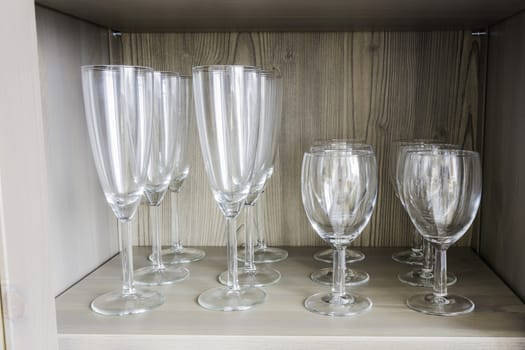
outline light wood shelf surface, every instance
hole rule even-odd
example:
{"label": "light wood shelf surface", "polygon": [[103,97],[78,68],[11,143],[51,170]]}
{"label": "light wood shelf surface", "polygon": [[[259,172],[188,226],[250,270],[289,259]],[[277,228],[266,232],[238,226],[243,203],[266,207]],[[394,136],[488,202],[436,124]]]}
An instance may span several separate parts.
{"label": "light wood shelf surface", "polygon": [[[327,265],[313,261],[312,254],[317,248],[291,248],[289,260],[273,265],[284,275],[278,284],[266,288],[268,298],[265,304],[245,312],[217,312],[204,310],[195,301],[200,292],[217,285],[216,276],[225,269],[225,248],[205,248],[208,255],[205,260],[189,265],[192,274],[189,279],[175,286],[158,288],[166,297],[166,303],[156,310],[144,314],[125,317],[106,317],[97,315],[89,310],[89,303],[96,296],[119,286],[120,274],[120,257],[114,258],[74,286],[56,300],[59,340],[61,349],[139,349],[145,346],[149,349],[171,349],[183,346],[188,349],[210,346],[227,349],[245,348],[248,344],[255,349],[319,349],[366,345],[370,348],[390,348],[417,349],[424,345],[426,349],[525,349],[525,306],[469,248],[451,249],[449,267],[458,276],[458,283],[449,290],[472,298],[476,304],[476,310],[470,315],[448,318],[424,315],[410,310],[405,306],[405,298],[424,289],[405,286],[397,281],[397,274],[410,268],[393,262],[390,258],[393,249],[377,248],[364,249],[366,260],[354,266],[370,273],[371,279],[367,285],[353,288],[356,292],[369,296],[375,304],[370,312],[356,317],[338,318],[315,315],[303,308],[304,298],[326,288],[313,282],[308,278],[310,271]],[[135,267],[145,266],[148,247],[137,247],[135,251]]]}

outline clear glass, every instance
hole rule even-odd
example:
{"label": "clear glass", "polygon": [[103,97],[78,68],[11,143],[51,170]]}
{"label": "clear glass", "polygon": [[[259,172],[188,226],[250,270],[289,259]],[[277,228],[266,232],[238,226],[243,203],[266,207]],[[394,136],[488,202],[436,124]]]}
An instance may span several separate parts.
{"label": "clear glass", "polygon": [[[434,261],[433,257],[434,251],[431,244],[422,238],[416,228],[414,231],[422,242],[423,263],[421,267],[416,267],[410,271],[398,275],[398,279],[402,282],[411,286],[424,287],[431,287],[434,282],[434,275],[433,273]],[[404,168],[407,152],[421,150],[446,149],[461,149],[458,145],[439,143],[434,143],[418,141],[419,142],[407,142],[398,144],[397,151],[396,171],[395,178],[396,186],[399,190],[402,186],[403,176],[403,172],[400,170]],[[448,272],[447,281],[447,285],[453,285],[457,280],[454,274]],[[403,195],[402,191],[398,191],[398,197],[405,208]]]}
{"label": "clear glass", "polygon": [[446,250],[454,243],[463,236],[474,220],[480,203],[482,181],[479,153],[469,151],[446,149],[435,149],[420,151],[407,151],[403,172],[402,192],[406,208],[411,220],[422,236],[432,244],[436,251],[433,294],[421,293],[408,298],[407,303],[409,308],[427,314],[443,316],[452,316],[472,312],[475,304],[469,299],[460,295],[447,294],[447,283]]}
{"label": "clear glass", "polygon": [[213,288],[202,293],[198,298],[199,304],[206,309],[227,311],[246,310],[265,301],[266,293],[261,289],[253,286],[241,287],[238,282],[237,255],[236,219],[249,193],[257,151],[259,128],[260,77],[257,68],[237,65],[225,65],[223,66],[202,66],[193,68],[193,82],[197,124],[202,154],[208,179],[215,199],[227,222],[227,261],[228,269],[227,286]]}
{"label": "clear glass", "polygon": [[[238,255],[244,253],[243,266],[238,269],[240,285],[266,286],[277,283],[281,277],[280,272],[267,265],[256,267],[255,260],[254,242],[257,230],[257,212],[254,208],[270,174],[273,170],[279,136],[280,124],[280,114],[275,113],[274,109],[278,96],[282,96],[282,80],[280,75],[273,71],[259,71],[260,87],[260,109],[258,142],[254,167],[252,175],[251,184],[245,205],[245,250]],[[227,271],[219,275],[219,282],[227,284]]]}
{"label": "clear glass", "polygon": [[188,143],[189,125],[194,120],[193,103],[192,76],[180,76],[180,86],[181,100],[178,106],[177,121],[177,126],[174,137],[176,143],[175,150],[175,158],[173,175],[169,187],[170,192],[171,214],[171,246],[162,250],[161,253],[165,264],[177,264],[195,262],[203,259],[206,255],[203,250],[194,248],[184,247],[182,243],[177,207],[177,195],[181,190],[190,170]]}
{"label": "clear glass", "polygon": [[[255,204],[258,199],[264,192],[267,183],[273,174],[274,170],[274,165],[278,147],[278,141],[281,130],[282,108],[282,78],[279,71],[261,71],[261,136],[265,140],[265,144],[258,152],[253,182],[246,202]],[[285,249],[267,246],[264,222],[264,213],[260,204],[256,210],[251,210],[249,215],[256,216],[253,218],[247,218],[251,223],[251,229],[245,233],[252,236],[246,238],[254,242],[253,253],[251,251],[239,250],[239,260],[245,263],[245,267],[249,268],[255,264],[272,263],[282,261],[288,257],[288,253]],[[276,276],[274,272],[269,271],[272,276]],[[262,267],[267,270],[270,267]],[[266,280],[270,277],[264,277]]]}
{"label": "clear glass", "polygon": [[[399,199],[399,190],[396,178],[397,173],[400,148],[406,146],[416,146],[430,144],[435,144],[444,143],[444,141],[432,139],[415,139],[411,140],[397,140],[392,142],[389,161],[389,178],[395,194]],[[419,233],[414,229],[411,234],[412,240],[411,249],[395,253],[391,256],[393,260],[399,263],[411,265],[417,265],[419,266],[423,265],[425,259],[423,255],[423,242]]]}
{"label": "clear glass", "polygon": [[152,124],[151,152],[147,169],[147,179],[145,187],[145,193],[150,214],[150,234],[152,238],[152,265],[144,267],[135,271],[135,280],[137,284],[150,285],[165,285],[179,282],[189,277],[189,272],[185,267],[164,265],[160,252],[161,248],[160,219],[159,215],[160,207],[172,177],[176,151],[176,132],[178,125],[178,110],[180,103],[180,79],[178,73],[168,72],[153,72],[153,112],[151,116]]}
{"label": "clear glass", "polygon": [[[373,152],[372,146],[359,139],[329,139],[327,140],[315,140],[310,149],[311,152],[326,150],[364,150]],[[365,283],[369,281],[369,274],[363,271],[357,271],[347,267],[345,274],[346,285],[357,285]],[[333,280],[333,268],[323,268],[310,273],[310,278],[315,282],[326,285],[331,285]],[[333,265],[335,254],[335,249],[324,249],[314,253],[313,258],[318,261],[328,263]],[[348,264],[364,260],[365,256],[362,252],[357,250],[345,248],[345,261]]]}
{"label": "clear glass", "polygon": [[370,309],[373,304],[369,298],[346,292],[345,275],[346,266],[345,257],[345,248],[360,235],[370,220],[377,199],[377,167],[374,152],[369,150],[345,149],[342,150],[323,150],[305,153],[303,160],[301,183],[303,205],[307,216],[314,229],[320,237],[336,249],[336,256],[334,260],[333,284],[330,293],[321,292],[308,297],[305,302],[305,307],[310,311],[324,315],[339,316],[347,316],[359,314]]}
{"label": "clear glass", "polygon": [[100,314],[117,316],[140,313],[153,309],[163,304],[165,297],[154,291],[134,287],[133,256],[130,223],[140,203],[147,178],[146,171],[150,152],[153,72],[150,68],[144,67],[109,65],[111,66],[82,66],[81,71],[85,112],[91,147],[100,183],[108,203],[119,221],[120,244],[122,267],[122,288],[99,296],[90,305],[92,310]]}

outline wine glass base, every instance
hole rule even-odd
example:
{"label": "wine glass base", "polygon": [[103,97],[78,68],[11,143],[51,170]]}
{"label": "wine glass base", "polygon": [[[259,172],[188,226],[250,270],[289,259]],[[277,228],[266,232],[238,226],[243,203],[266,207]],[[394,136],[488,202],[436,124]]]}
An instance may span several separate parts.
{"label": "wine glass base", "polygon": [[[188,263],[199,261],[203,259],[206,255],[205,251],[199,249],[182,247],[183,248],[177,248],[169,247],[161,250],[161,254],[163,262],[168,265]],[[153,260],[153,256],[149,254],[148,260],[152,262]]]}
{"label": "wine glass base", "polygon": [[306,299],[304,304],[306,309],[312,312],[323,315],[334,316],[352,316],[361,314],[371,309],[372,305],[372,301],[368,298],[357,294],[347,294],[341,298],[336,298],[330,293],[323,292],[312,295]]}
{"label": "wine glass base", "polygon": [[152,290],[137,288],[136,287],[134,293],[128,294],[123,294],[121,290],[112,291],[99,296],[92,301],[90,305],[91,310],[99,314],[110,316],[122,316],[132,314],[137,314],[149,311],[158,307],[164,303],[164,296],[157,292]]}
{"label": "wine glass base", "polygon": [[165,266],[161,267],[157,266],[146,266],[148,267],[141,268],[135,271],[135,275],[134,280],[136,284],[141,285],[155,286],[160,285],[168,285],[183,281],[184,280],[189,277],[189,270],[183,267]]}
{"label": "wine glass base", "polygon": [[[360,285],[365,283],[369,281],[370,277],[368,273],[361,271],[347,268],[345,275],[345,285],[351,286]],[[319,270],[315,271],[310,274],[310,279],[313,281],[323,285],[327,285],[331,286],[333,282],[333,268],[324,268]]]}
{"label": "wine glass base", "polygon": [[[281,273],[278,271],[266,266],[260,266],[255,270],[246,270],[244,267],[238,268],[238,281],[240,286],[247,286],[260,287],[272,285],[278,282],[281,278]],[[218,279],[221,284],[227,285],[228,275],[228,271],[225,271],[219,275]]]}
{"label": "wine glass base", "polygon": [[422,252],[420,253],[416,253],[411,250],[407,250],[405,251],[397,252],[392,255],[392,259],[397,262],[402,264],[415,265],[422,266],[424,261],[424,257]]}
{"label": "wine glass base", "polygon": [[[269,263],[274,263],[279,262],[284,260],[288,257],[288,253],[285,249],[269,247],[264,248],[256,247],[254,249],[254,263],[258,264]],[[242,249],[238,251],[238,260],[242,262],[246,261],[245,260],[245,251],[246,250]]]}
{"label": "wine glass base", "polygon": [[266,298],[266,294],[262,289],[255,287],[245,287],[238,290],[233,290],[227,287],[215,287],[217,288],[210,289],[202,293],[198,298],[199,305],[206,309],[218,311],[241,311],[250,309],[259,304],[263,303]]}
{"label": "wine glass base", "polygon": [[[333,249],[329,248],[330,249],[326,249],[318,251],[313,255],[314,260],[326,263],[333,264]],[[360,251],[352,249],[345,249],[346,258],[346,263],[353,263],[361,261],[365,259],[365,254]]]}
{"label": "wine glass base", "polygon": [[[430,274],[430,277],[425,277],[425,275],[421,269],[414,269],[406,273],[400,274],[398,276],[399,281],[400,281],[411,286],[420,287],[432,288],[434,284],[434,280],[433,273]],[[453,273],[447,272],[447,286],[451,286],[457,282],[457,277]]]}
{"label": "wine glass base", "polygon": [[407,299],[406,303],[409,308],[416,311],[431,315],[444,316],[453,316],[465,314],[472,312],[475,307],[474,303],[469,299],[462,296],[450,294],[444,297],[436,297],[432,294],[427,294],[423,293],[421,294],[417,294],[412,296]]}

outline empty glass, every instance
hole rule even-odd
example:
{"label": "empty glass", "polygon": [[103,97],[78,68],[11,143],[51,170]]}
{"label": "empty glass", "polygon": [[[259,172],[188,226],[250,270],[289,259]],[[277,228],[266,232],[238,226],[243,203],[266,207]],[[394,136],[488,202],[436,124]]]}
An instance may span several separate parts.
{"label": "empty glass", "polygon": [[[311,152],[326,150],[343,150],[352,149],[357,150],[359,149],[373,152],[372,146],[360,140],[346,139],[331,139],[327,140],[316,140],[310,148]],[[345,274],[345,281],[346,285],[358,285],[368,282],[369,278],[369,274],[363,271],[360,271],[347,267]],[[326,285],[331,285],[333,282],[333,269],[331,267],[320,269],[311,273],[310,278],[315,282]],[[334,257],[336,253],[334,248],[320,250],[313,254],[313,258],[318,261],[329,263],[333,265]],[[345,260],[347,264],[364,260],[365,256],[363,253],[357,250],[347,248],[345,251]]]}
{"label": "empty glass", "polygon": [[178,213],[177,208],[177,195],[181,190],[182,186],[188,175],[190,170],[187,145],[190,119],[193,117],[193,106],[192,81],[191,76],[180,76],[180,86],[181,100],[178,108],[176,133],[173,138],[175,143],[175,163],[172,179],[169,186],[171,205],[171,246],[161,251],[163,259],[166,264],[171,264],[188,263],[201,260],[205,257],[205,252],[200,249],[184,247],[181,242]]}
{"label": "empty glass", "polygon": [[[408,272],[399,274],[398,279],[402,282],[411,286],[424,287],[431,287],[434,282],[434,276],[433,272],[434,264],[434,251],[430,242],[425,239],[422,239],[423,257],[423,264],[414,268]],[[400,190],[403,180],[403,171],[406,159],[407,152],[419,150],[448,149],[461,149],[457,145],[441,143],[426,143],[419,141],[414,142],[408,142],[398,145],[397,149],[396,176],[396,185]],[[447,275],[447,285],[453,285],[457,280],[456,276],[449,272]],[[398,196],[404,208],[405,207],[403,195],[402,191],[399,191]],[[414,230],[417,234],[417,229]]]}
{"label": "empty glass", "polygon": [[445,149],[435,149],[420,151],[409,151],[406,157],[402,187],[403,195],[407,211],[414,225],[425,239],[429,240],[436,250],[433,294],[423,293],[414,295],[407,299],[408,308],[428,314],[443,316],[453,316],[471,312],[474,308],[474,303],[466,297],[447,293],[446,268],[446,250],[462,236],[471,225],[476,215],[480,202],[482,181],[479,153],[470,151]]}
{"label": "empty glass", "polygon": [[[254,244],[253,240],[257,229],[257,213],[254,207],[265,186],[267,180],[273,169],[280,127],[280,114],[274,113],[274,106],[282,92],[281,77],[274,71],[259,71],[260,85],[260,112],[258,144],[255,163],[249,192],[245,204],[245,235],[244,266],[238,269],[238,277],[240,285],[264,286],[273,284],[279,281],[281,277],[280,272],[267,265],[255,266]],[[223,285],[227,283],[228,270],[219,276],[219,280]]]}
{"label": "empty glass", "polygon": [[197,124],[201,149],[209,182],[215,199],[226,220],[227,226],[227,250],[228,272],[227,285],[210,289],[204,292],[197,299],[201,306],[208,309],[226,311],[245,310],[265,301],[266,293],[258,287],[241,287],[238,282],[237,255],[236,219],[249,193],[257,150],[259,123],[260,80],[257,68],[237,65],[194,66],[193,71],[194,92]]}
{"label": "empty glass", "polygon": [[172,177],[176,151],[176,133],[178,125],[178,110],[180,103],[179,74],[171,72],[154,72],[153,87],[153,102],[152,125],[151,150],[147,173],[147,179],[145,187],[145,193],[150,214],[150,234],[152,238],[152,257],[153,265],[144,267],[135,271],[135,281],[140,284],[151,285],[161,285],[172,284],[186,279],[189,275],[189,271],[185,267],[164,265],[160,252],[161,248],[160,219],[159,215],[160,207]]}
{"label": "empty glass", "polygon": [[90,306],[93,311],[106,315],[121,315],[141,313],[159,306],[164,303],[164,297],[155,291],[134,287],[132,240],[131,235],[131,221],[141,200],[147,178],[146,173],[150,151],[152,100],[152,69],[144,67],[108,65],[110,66],[83,66],[81,70],[85,111],[91,147],[100,183],[108,203],[118,219],[119,224],[123,281],[122,288],[102,295],[93,300]]}
{"label": "empty glass", "polygon": [[377,194],[377,168],[374,152],[369,150],[348,150],[326,150],[305,153],[303,160],[301,181],[302,187],[302,199],[306,214],[314,229],[320,237],[336,249],[336,257],[333,268],[334,276],[331,292],[327,293],[323,292],[315,294],[307,298],[304,306],[310,311],[324,315],[343,316],[355,315],[369,310],[373,304],[369,298],[351,293],[347,293],[345,286],[345,249],[353,240],[359,236],[369,221],[375,205]]}

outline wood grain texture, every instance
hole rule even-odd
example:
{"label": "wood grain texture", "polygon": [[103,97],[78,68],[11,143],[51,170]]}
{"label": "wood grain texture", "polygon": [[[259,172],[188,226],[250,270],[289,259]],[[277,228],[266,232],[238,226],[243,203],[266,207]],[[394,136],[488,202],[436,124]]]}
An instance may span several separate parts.
{"label": "wood grain texture", "polygon": [[51,227],[49,236],[53,277],[52,284],[53,292],[57,295],[112,256],[118,252],[117,220],[108,205],[99,183],[90,147],[83,102],[80,66],[90,64],[109,64],[107,29],[37,6],[37,21],[43,117],[45,129],[46,165],[47,166],[49,199],[48,213]]}
{"label": "wood grain texture", "polygon": [[523,200],[525,196],[525,165],[523,151],[525,144],[524,132],[525,126],[525,12],[491,28],[490,36],[485,145],[483,196],[481,218],[481,254],[518,294],[525,300],[525,256],[522,251],[525,244],[525,220]]}
{"label": "wood grain texture", "polygon": [[[124,63],[146,65],[158,69],[173,70],[188,74],[193,66],[205,64],[248,64],[278,69],[283,73],[284,91],[283,123],[275,173],[269,184],[264,198],[269,243],[275,245],[308,246],[320,244],[305,216],[300,197],[300,170],[303,153],[314,140],[326,138],[361,138],[372,144],[376,150],[380,172],[379,200],[370,223],[355,245],[367,247],[409,246],[409,219],[394,196],[387,174],[391,140],[405,138],[442,138],[478,151],[483,120],[478,106],[483,81],[479,79],[480,40],[471,36],[470,32],[363,32],[295,33],[256,32],[250,33],[179,33],[147,34],[124,33],[122,37],[122,57]],[[185,189],[180,195],[180,208],[184,207],[184,242],[194,245],[220,245],[225,241],[223,220],[212,198],[204,171],[197,138],[194,132],[191,137],[192,169]],[[150,244],[147,230],[139,230],[136,237],[137,244]],[[138,225],[144,229],[147,216],[141,211]],[[459,244],[470,246],[470,233]],[[168,235],[167,219],[163,224],[165,243]],[[169,215],[168,203],[165,203],[165,215]]]}
{"label": "wood grain texture", "polygon": [[[205,310],[197,304],[196,298],[201,292],[217,285],[216,276],[226,268],[223,248],[205,248],[208,255],[205,260],[187,266],[192,271],[189,279],[175,286],[158,288],[166,297],[166,303],[155,310],[144,314],[117,318],[103,317],[92,312],[88,306],[93,298],[113,288],[119,288],[120,257],[113,259],[57,299],[57,316],[60,350],[96,349],[100,350],[133,349],[171,349],[181,347],[188,349],[201,349],[208,346],[218,349],[238,349],[248,346],[252,349],[448,349],[523,349],[525,345],[525,306],[469,248],[452,248],[449,255],[449,267],[458,275],[458,283],[448,291],[472,298],[477,307],[473,313],[459,317],[444,318],[425,315],[408,309],[405,303],[406,298],[422,290],[401,284],[397,279],[397,273],[408,268],[391,262],[392,249],[364,249],[367,259],[355,267],[370,273],[370,283],[352,288],[353,292],[370,297],[373,303],[372,311],[356,317],[327,317],[314,314],[303,308],[304,298],[328,288],[311,281],[307,276],[314,270],[328,265],[312,261],[314,248],[290,248],[289,259],[273,266],[283,274],[278,284],[265,288],[268,295],[266,302],[249,311],[235,312],[220,312]],[[135,248],[135,267],[147,265],[148,248]]]}

